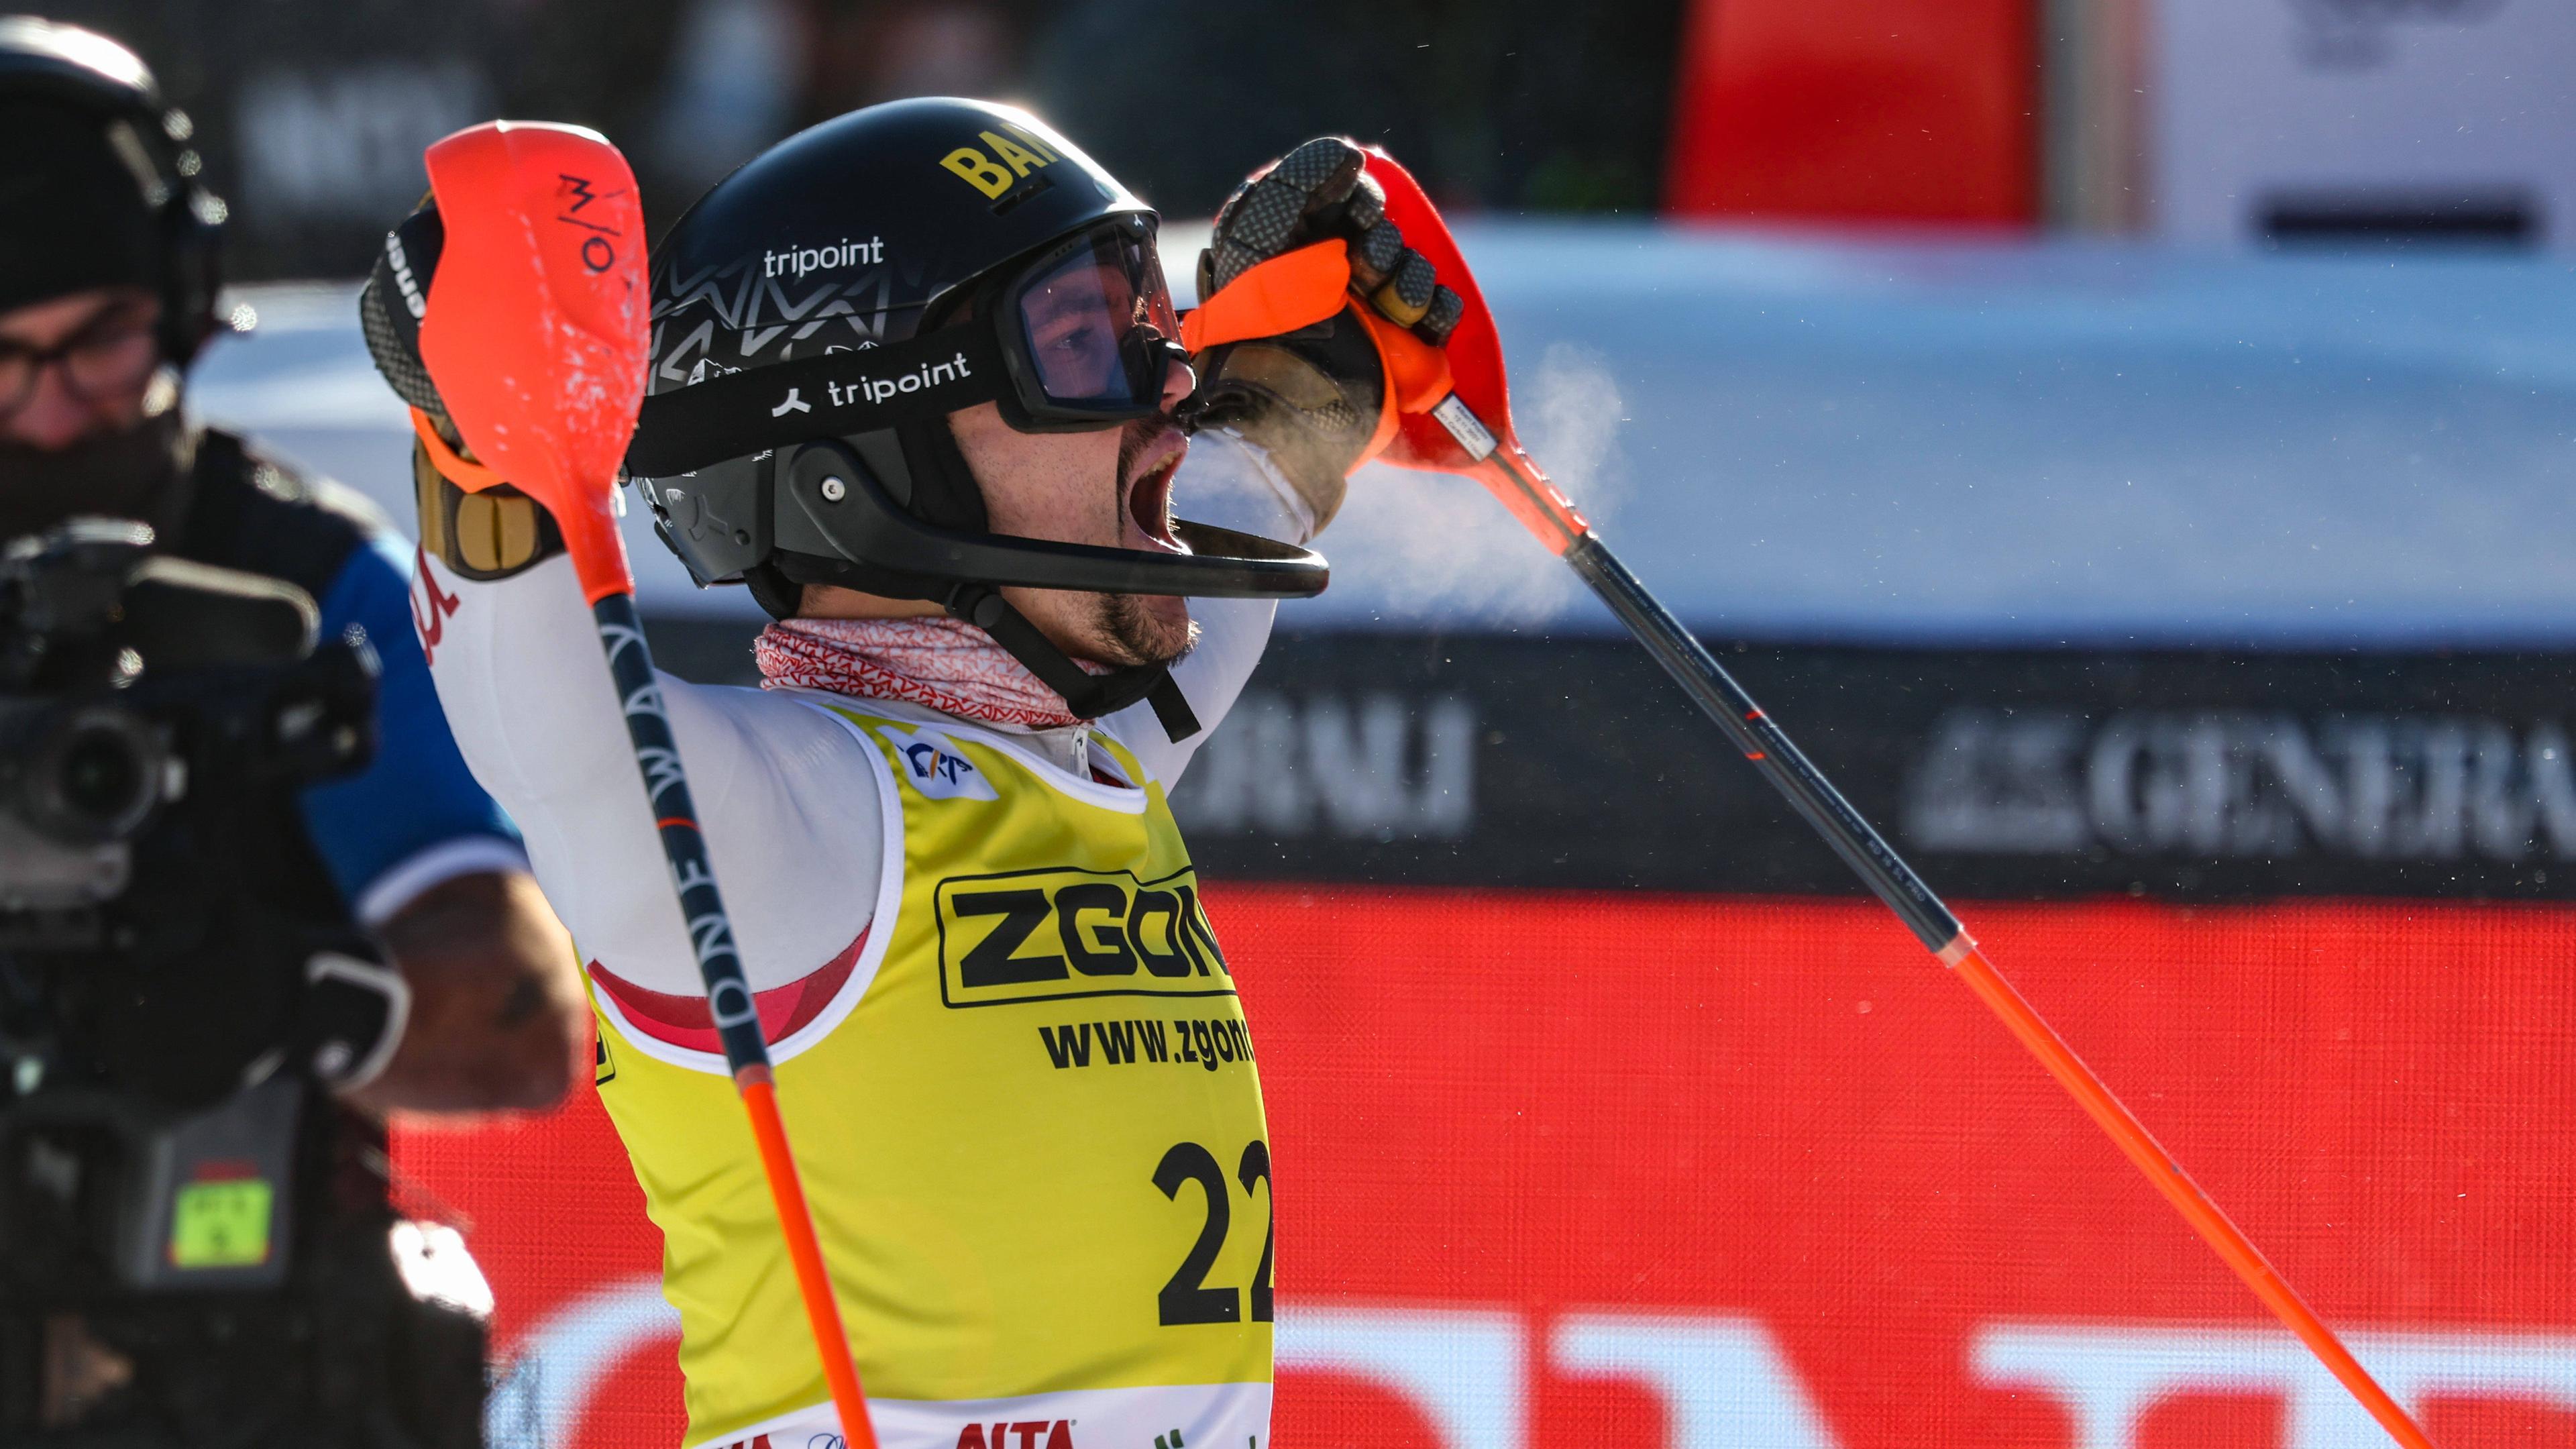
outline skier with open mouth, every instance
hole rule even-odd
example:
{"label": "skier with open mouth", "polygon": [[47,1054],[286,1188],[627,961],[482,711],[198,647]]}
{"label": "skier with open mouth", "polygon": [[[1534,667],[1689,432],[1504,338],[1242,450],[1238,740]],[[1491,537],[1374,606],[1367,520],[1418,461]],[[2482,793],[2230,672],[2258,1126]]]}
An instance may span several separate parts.
{"label": "skier with open mouth", "polygon": [[[1443,341],[1461,306],[1389,222],[1354,144],[1321,138],[1256,173],[1224,208],[1198,276],[1202,300],[1232,288],[1233,341],[1188,356],[1156,253],[1157,215],[1069,142],[1021,110],[932,98],[857,110],[783,141],[710,190],[660,242],[652,270],[653,372],[627,467],[662,536],[702,584],[742,584],[774,620],[755,644],[763,690],[661,683],[777,1071],[778,1091],[880,1441],[893,1446],[1234,1445],[1269,1437],[1273,1180],[1253,1044],[1166,794],[1258,662],[1278,599],[1320,591],[1324,562],[1302,546],[1335,515],[1349,474],[1395,434],[1386,349]],[[665,1292],[680,1314],[691,1445],[820,1443],[839,1429],[631,758],[582,594],[546,509],[493,479],[463,447],[417,354],[443,227],[429,204],[392,233],[361,304],[372,351],[415,412],[423,552],[414,598],[439,692],[469,764],[523,828],[541,882],[582,948],[599,1023],[598,1084],[665,1241]],[[1240,443],[1263,526],[1248,534],[1175,519],[1172,495],[1195,432]],[[1267,278],[1321,247],[1349,257],[1351,305],[1325,321],[1244,338]]]}

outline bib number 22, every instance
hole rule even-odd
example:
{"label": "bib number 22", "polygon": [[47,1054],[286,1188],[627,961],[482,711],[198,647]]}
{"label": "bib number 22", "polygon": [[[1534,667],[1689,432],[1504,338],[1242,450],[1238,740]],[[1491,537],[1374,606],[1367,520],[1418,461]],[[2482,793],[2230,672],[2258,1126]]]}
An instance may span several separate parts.
{"label": "bib number 22", "polygon": [[[1159,1321],[1164,1326],[1237,1323],[1245,1316],[1244,1294],[1232,1286],[1210,1287],[1204,1282],[1227,1238],[1231,1215],[1229,1187],[1216,1156],[1199,1143],[1181,1142],[1169,1149],[1158,1164],[1152,1182],[1166,1197],[1178,1202],[1185,1187],[1195,1182],[1204,1194],[1208,1215],[1185,1257],[1158,1295]],[[1272,1271],[1275,1245],[1275,1207],[1249,1294],[1249,1319],[1265,1323],[1273,1319]],[[1270,1184],[1271,1170],[1267,1144],[1255,1139],[1244,1148],[1235,1174],[1247,1196]]]}

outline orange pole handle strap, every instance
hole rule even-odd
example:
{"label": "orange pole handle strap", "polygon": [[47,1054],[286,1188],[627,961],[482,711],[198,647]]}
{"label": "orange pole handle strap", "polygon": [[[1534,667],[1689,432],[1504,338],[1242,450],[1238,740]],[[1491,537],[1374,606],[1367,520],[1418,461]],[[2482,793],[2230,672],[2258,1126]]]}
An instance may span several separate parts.
{"label": "orange pole handle strap", "polygon": [[1427,413],[1455,390],[1446,351],[1417,337],[1410,330],[1377,312],[1373,306],[1362,302],[1352,306],[1372,340],[1384,370],[1388,398],[1393,410],[1403,414]]}
{"label": "orange pole handle strap", "polygon": [[2359,1362],[2250,1241],[2182,1169],[2144,1126],[1995,969],[1964,931],[1937,954],[1996,1015],[2267,1308],[2302,1341],[2397,1443],[2408,1449],[2433,1449],[2432,1441]]}
{"label": "orange pole handle strap", "polygon": [[[633,592],[631,573],[614,517],[603,507],[585,510],[568,517],[562,511],[548,508],[564,538],[587,602],[595,604],[606,595]],[[426,451],[434,468],[466,493],[479,493],[509,482],[491,467],[468,459],[450,446],[421,409],[409,409],[415,434]]]}
{"label": "orange pole handle strap", "polygon": [[1425,413],[1453,390],[1446,354],[1380,314],[1350,293],[1352,278],[1347,243],[1330,238],[1279,255],[1250,268],[1187,315],[1182,322],[1182,344],[1194,354],[1226,343],[1279,336],[1329,319],[1347,307],[1359,318],[1379,356],[1386,385],[1385,401],[1371,439],[1357,460],[1362,464],[1380,454],[1396,437],[1400,415]]}
{"label": "orange pole handle strap", "polygon": [[465,492],[478,493],[503,484],[507,481],[489,467],[466,458],[447,443],[426,413],[418,407],[411,407],[409,412],[415,434],[427,452],[432,465],[440,474]]}
{"label": "orange pole handle strap", "polygon": [[765,1067],[747,1068],[736,1082],[748,1113],[814,1337],[822,1349],[819,1356],[848,1449],[876,1449],[877,1443],[840,1314],[776,1101],[774,1081]]}
{"label": "orange pole handle strap", "polygon": [[1372,436],[1351,465],[1351,472],[1377,457],[1397,439],[1404,415],[1426,413],[1452,392],[1451,376],[1445,353],[1378,313],[1367,302],[1344,299],[1349,311],[1358,319],[1380,361],[1383,384],[1380,412]]}
{"label": "orange pole handle strap", "polygon": [[1182,320],[1182,343],[1192,354],[1226,343],[1281,335],[1331,318],[1344,304],[1351,277],[1347,246],[1341,239],[1327,239],[1280,255],[1253,266],[1207,298]]}

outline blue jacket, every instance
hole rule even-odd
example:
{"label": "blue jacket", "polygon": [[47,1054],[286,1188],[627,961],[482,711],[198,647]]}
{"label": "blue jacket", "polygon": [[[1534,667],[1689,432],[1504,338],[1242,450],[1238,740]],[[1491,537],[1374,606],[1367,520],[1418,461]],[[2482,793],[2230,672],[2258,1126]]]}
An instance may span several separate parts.
{"label": "blue jacket", "polygon": [[310,478],[261,457],[227,434],[209,429],[200,436],[192,496],[172,551],[192,559],[286,579],[309,592],[320,606],[322,638],[361,633],[379,660],[379,751],[362,773],[309,787],[300,798],[303,825],[341,898],[362,925],[379,926],[431,886],[473,872],[527,868],[514,828],[471,776],[449,732],[411,618],[408,584],[414,554],[363,496],[326,480]]}

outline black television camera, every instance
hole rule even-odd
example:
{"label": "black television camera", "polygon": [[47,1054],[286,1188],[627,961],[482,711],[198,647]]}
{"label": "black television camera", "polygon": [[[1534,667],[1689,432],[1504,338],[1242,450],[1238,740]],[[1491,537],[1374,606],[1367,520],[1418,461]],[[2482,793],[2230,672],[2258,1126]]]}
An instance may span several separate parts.
{"label": "black television camera", "polygon": [[363,766],[374,747],[374,659],[362,636],[317,643],[314,601],[287,583],[156,554],[143,525],[80,519],[0,552],[0,1441],[16,1449],[195,1449],[231,1445],[333,1449],[450,1449],[481,1444],[485,1290],[453,1234],[399,1221],[389,1206],[382,1129],[335,1104],[319,1081],[348,1046],[348,984],[379,968],[299,826],[296,789]]}

